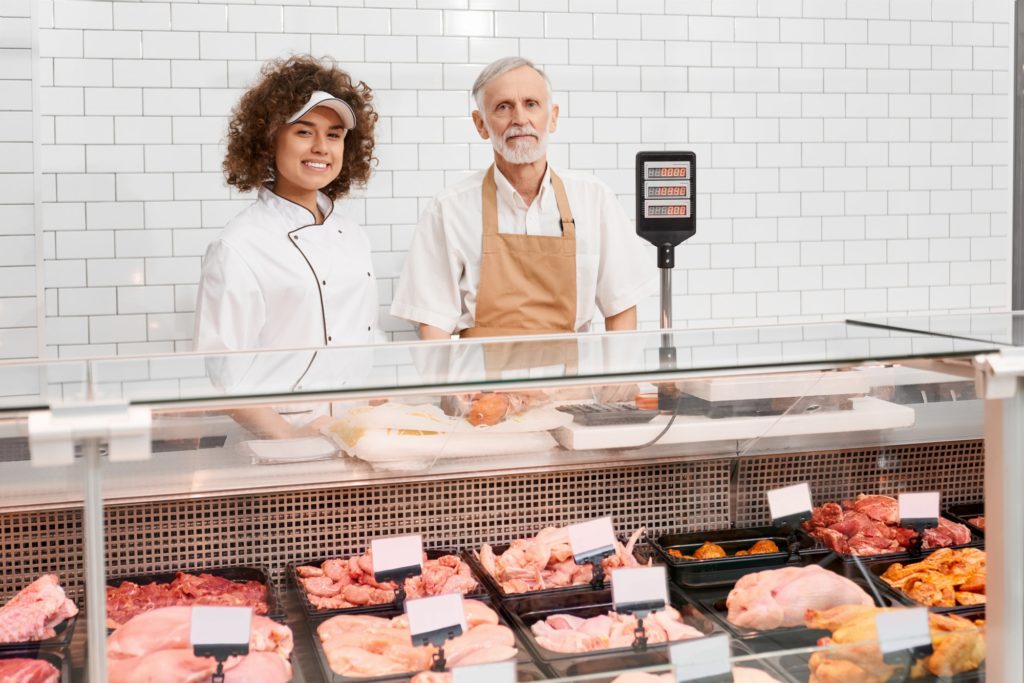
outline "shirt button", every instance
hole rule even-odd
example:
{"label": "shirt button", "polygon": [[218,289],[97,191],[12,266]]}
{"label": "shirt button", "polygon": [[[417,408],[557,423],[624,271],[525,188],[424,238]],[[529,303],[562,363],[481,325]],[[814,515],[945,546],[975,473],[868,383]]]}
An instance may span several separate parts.
{"label": "shirt button", "polygon": [[292,239],[297,241],[298,239],[298,235],[292,235]]}
{"label": "shirt button", "polygon": [[371,331],[371,326],[368,326],[367,329],[369,331]]}
{"label": "shirt button", "polygon": [[367,276],[369,277],[372,277],[370,272],[367,272]]}
{"label": "shirt button", "polygon": [[337,229],[338,234],[343,234],[343,231],[339,229],[338,231]]}
{"label": "shirt button", "polygon": [[328,336],[328,340],[329,342],[333,340],[332,336]]}
{"label": "shirt button", "polygon": [[322,285],[326,286],[326,280],[322,280]]}

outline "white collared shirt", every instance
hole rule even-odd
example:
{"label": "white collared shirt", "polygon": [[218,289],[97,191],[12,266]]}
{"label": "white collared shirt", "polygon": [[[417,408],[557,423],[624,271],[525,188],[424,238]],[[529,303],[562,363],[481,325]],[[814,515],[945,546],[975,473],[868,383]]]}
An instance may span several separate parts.
{"label": "white collared shirt", "polygon": [[229,222],[219,237],[209,245],[203,263],[196,309],[195,350],[204,351],[298,348],[372,343],[379,338],[377,287],[372,267],[370,243],[360,226],[338,214],[328,196],[318,193],[318,205],[326,220],[318,226],[307,209],[275,194],[269,187],[262,187],[255,202]]}
{"label": "white collared shirt", "polygon": [[[473,326],[479,282],[482,233],[482,205],[481,190],[484,174],[482,170],[436,196],[421,215],[391,306],[391,313],[396,317],[456,332]],[[621,313],[657,291],[658,275],[655,256],[639,238],[614,194],[601,180],[591,175],[560,172],[576,227],[576,275],[577,303],[575,329],[585,331],[598,312],[605,317]],[[496,167],[495,172],[499,233],[560,236],[561,223],[548,166],[537,196],[529,206]]]}

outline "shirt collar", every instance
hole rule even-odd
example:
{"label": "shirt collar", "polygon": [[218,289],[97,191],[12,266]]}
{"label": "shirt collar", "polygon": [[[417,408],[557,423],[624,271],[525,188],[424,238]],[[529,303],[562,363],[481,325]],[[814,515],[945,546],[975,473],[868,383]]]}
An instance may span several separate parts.
{"label": "shirt collar", "polygon": [[[528,207],[522,197],[495,165],[494,170],[495,183],[498,197],[507,204],[521,210],[526,210]],[[549,187],[551,184],[551,164],[548,163],[543,177],[541,182],[539,191],[535,201],[539,203],[543,202],[548,192]]]}
{"label": "shirt collar", "polygon": [[[258,193],[258,201],[264,204],[273,211],[281,216],[283,226],[288,231],[315,224],[315,218],[308,209],[274,193],[271,184],[263,184]],[[324,217],[326,222],[335,208],[332,200],[323,193],[317,191],[317,205]]]}

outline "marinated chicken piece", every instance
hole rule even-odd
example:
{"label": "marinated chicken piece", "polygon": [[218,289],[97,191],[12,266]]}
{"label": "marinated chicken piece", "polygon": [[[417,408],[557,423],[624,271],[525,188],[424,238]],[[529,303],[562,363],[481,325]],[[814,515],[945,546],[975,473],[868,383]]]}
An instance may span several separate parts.
{"label": "marinated chicken piece", "polygon": [[840,605],[873,605],[872,599],[861,588],[848,579],[817,565],[810,565],[805,567],[789,567],[750,574],[741,577],[727,597],[728,619],[732,624],[754,630],[768,630],[783,627],[801,626],[809,609],[823,609]]}
{"label": "marinated chicken piece", "polygon": [[706,542],[694,552],[694,559],[701,560],[726,557],[727,555],[723,548],[710,542]]}
{"label": "marinated chicken piece", "polygon": [[465,418],[474,426],[492,426],[503,420],[508,414],[510,406],[507,394],[491,393],[482,393],[474,396]]}
{"label": "marinated chicken piece", "polygon": [[986,553],[982,550],[974,548],[955,549],[943,548],[934,552],[923,561],[906,565],[894,563],[881,575],[881,579],[897,590],[901,591],[922,605],[948,607],[981,604],[985,602]]}
{"label": "marinated chicken piece", "polygon": [[753,555],[756,554],[761,554],[776,553],[780,552],[778,546],[771,539],[762,539],[753,545],[749,550],[749,554]]}

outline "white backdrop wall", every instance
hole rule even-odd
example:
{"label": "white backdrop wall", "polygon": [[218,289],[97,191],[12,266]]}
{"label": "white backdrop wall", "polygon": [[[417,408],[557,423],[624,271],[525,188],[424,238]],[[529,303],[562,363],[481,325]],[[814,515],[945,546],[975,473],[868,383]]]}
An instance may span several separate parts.
{"label": "white backdrop wall", "polygon": [[[397,339],[412,338],[410,326],[386,313],[421,208],[430,195],[487,164],[492,153],[472,129],[468,89],[482,65],[500,56],[519,53],[538,62],[551,75],[561,116],[550,153],[556,167],[596,174],[610,184],[633,216],[633,154],[645,149],[686,148],[698,154],[698,235],[679,249],[673,290],[677,325],[729,325],[909,312],[1005,309],[1009,304],[1010,2],[997,0],[297,0],[293,2],[145,2],[94,0],[0,0],[0,358],[142,353],[190,349],[195,292],[204,248],[228,219],[251,200],[226,188],[220,174],[226,115],[265,60],[297,51],[331,56],[377,91],[379,165],[370,186],[342,202],[342,210],[366,226],[374,247],[384,326]],[[657,326],[657,299],[641,306],[642,325]],[[637,268],[655,268],[654,254]]]}

